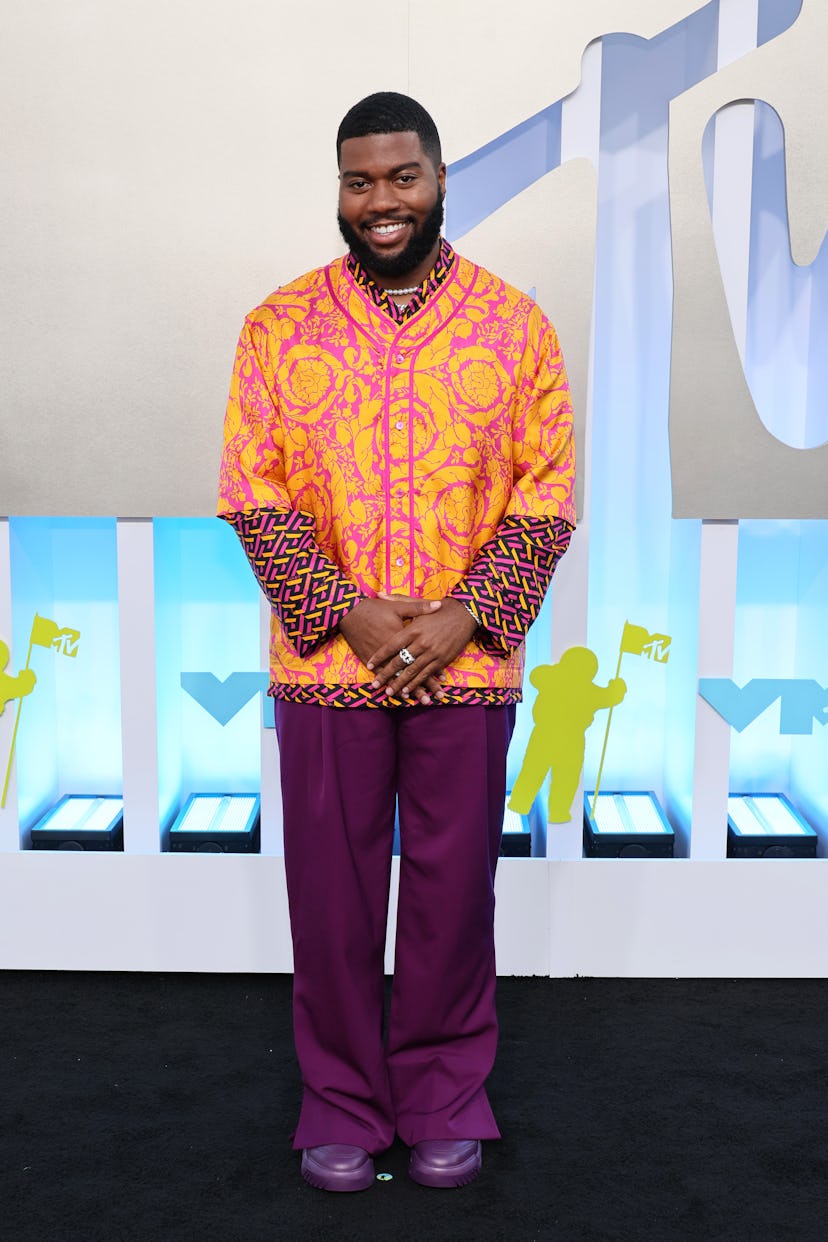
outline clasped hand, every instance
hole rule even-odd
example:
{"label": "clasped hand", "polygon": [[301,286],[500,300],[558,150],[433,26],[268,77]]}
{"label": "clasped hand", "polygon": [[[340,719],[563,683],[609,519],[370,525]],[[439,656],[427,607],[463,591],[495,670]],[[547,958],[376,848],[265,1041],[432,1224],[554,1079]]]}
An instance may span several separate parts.
{"label": "clasped hand", "polygon": [[[450,597],[437,601],[426,601],[406,596],[379,595],[376,599],[364,598],[340,623],[340,630],[355,653],[374,675],[373,689],[386,687],[386,696],[415,696],[424,705],[430,704],[432,695],[439,701],[443,699],[440,677],[444,669],[462,650],[476,629],[475,620],[460,602]],[[405,648],[414,659],[407,664],[398,653]]]}

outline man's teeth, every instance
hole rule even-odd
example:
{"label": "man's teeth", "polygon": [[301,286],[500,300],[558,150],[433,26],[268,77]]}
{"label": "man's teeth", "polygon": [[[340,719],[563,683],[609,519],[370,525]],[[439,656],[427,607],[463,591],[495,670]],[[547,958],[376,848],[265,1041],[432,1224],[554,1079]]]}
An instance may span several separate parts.
{"label": "man's teeth", "polygon": [[371,231],[384,235],[385,235],[399,231],[405,227],[405,223],[397,223],[395,224],[371,226]]}

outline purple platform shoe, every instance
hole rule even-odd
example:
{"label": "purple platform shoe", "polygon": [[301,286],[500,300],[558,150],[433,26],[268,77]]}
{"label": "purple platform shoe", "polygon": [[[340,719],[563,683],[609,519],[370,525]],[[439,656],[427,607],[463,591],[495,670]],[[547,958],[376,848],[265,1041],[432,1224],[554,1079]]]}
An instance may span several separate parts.
{"label": "purple platform shoe", "polygon": [[313,1187],[330,1191],[343,1192],[361,1191],[371,1186],[375,1178],[373,1160],[366,1150],[350,1144],[327,1144],[303,1150],[301,1168],[302,1177]]}
{"label": "purple platform shoe", "polygon": [[480,1140],[421,1140],[411,1148],[409,1175],[415,1182],[428,1187],[447,1188],[466,1185],[476,1178],[482,1168],[482,1146]]}

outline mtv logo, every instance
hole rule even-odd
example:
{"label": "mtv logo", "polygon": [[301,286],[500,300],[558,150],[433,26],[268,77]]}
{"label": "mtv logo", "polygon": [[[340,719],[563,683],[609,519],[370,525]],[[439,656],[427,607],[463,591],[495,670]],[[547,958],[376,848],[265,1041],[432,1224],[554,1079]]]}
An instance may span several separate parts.
{"label": "mtv logo", "polygon": [[669,657],[669,653],[671,644],[671,638],[661,635],[655,635],[651,641],[645,644],[642,650],[642,654],[652,659],[656,662],[666,663]]}
{"label": "mtv logo", "polygon": [[78,631],[66,628],[61,630],[51,644],[54,649],[65,656],[76,657],[78,653],[80,634]]}
{"label": "mtv logo", "polygon": [[699,693],[732,727],[741,732],[778,699],[780,700],[780,733],[786,735],[812,735],[814,721],[822,725],[828,724],[828,690],[814,680],[798,679],[752,679],[741,688],[730,679],[703,678],[699,680]]}

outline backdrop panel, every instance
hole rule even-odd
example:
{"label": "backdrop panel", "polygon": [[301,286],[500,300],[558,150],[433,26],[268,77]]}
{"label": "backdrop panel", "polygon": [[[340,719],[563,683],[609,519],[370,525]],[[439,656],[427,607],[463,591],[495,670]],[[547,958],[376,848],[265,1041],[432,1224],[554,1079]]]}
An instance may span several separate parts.
{"label": "backdrop panel", "polygon": [[[420,0],[410,5],[411,55],[411,92],[429,98],[439,120],[448,158],[454,161],[576,90],[581,77],[581,60],[588,43],[604,35],[623,31],[649,39],[710,4],[710,0],[543,0],[518,0],[506,6],[498,0]],[[452,48],[450,71],[435,76],[432,65],[436,31],[442,47]]]}
{"label": "backdrop panel", "polygon": [[775,109],[784,125],[791,255],[800,266],[812,263],[822,244],[828,222],[828,83],[824,70],[824,51],[828,43],[828,9],[822,0],[803,0],[801,13],[789,29],[672,102],[670,114],[670,180],[674,275],[674,298],[670,424],[674,516],[718,518],[760,517],[813,518],[825,516],[828,445],[803,451],[782,442],[768,431],[759,418],[740,358],[717,255],[704,180],[701,134],[715,112],[740,100],[763,100]]}
{"label": "backdrop panel", "polygon": [[209,515],[214,513],[222,418],[236,341],[245,314],[275,287],[343,251],[336,225],[335,132],[341,116],[360,95],[407,81],[407,25],[389,18],[388,4],[370,0],[360,5],[358,38],[350,10],[319,0],[300,5],[148,0],[86,0],[81,4],[35,0],[5,16],[0,64],[4,128],[0,311],[0,349],[5,357],[0,464],[0,513],[128,516]]}

